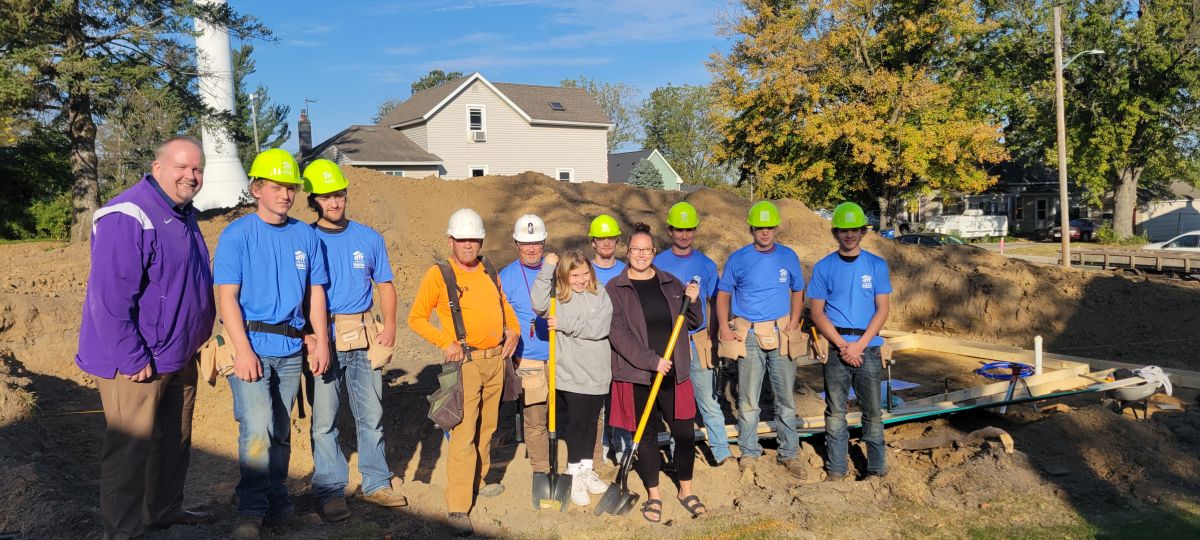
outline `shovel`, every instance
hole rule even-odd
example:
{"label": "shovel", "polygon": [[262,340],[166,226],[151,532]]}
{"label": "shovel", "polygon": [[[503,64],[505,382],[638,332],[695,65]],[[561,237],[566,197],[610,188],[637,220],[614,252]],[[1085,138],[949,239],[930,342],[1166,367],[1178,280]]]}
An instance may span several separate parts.
{"label": "shovel", "polygon": [[[663,379],[663,373],[657,372],[652,385],[646,405],[640,417],[631,447],[623,456],[620,469],[615,482],[610,485],[593,513],[598,516],[606,513],[619,516],[627,515],[641,496],[628,490],[628,478],[633,456],[638,447]],[[691,298],[685,295],[680,313],[677,317],[663,358],[672,358],[674,347],[684,324],[684,318],[690,306]],[[657,453],[658,449],[656,444],[651,449]]]}
{"label": "shovel", "polygon": [[[547,368],[548,386],[548,425],[550,473],[534,473],[532,487],[532,502],[535,509],[549,509],[563,511],[567,510],[573,478],[572,475],[557,474],[557,453],[558,445],[556,431],[556,331],[551,330],[549,334],[549,356]],[[552,280],[548,317],[555,317],[557,301],[555,287],[556,280]]]}

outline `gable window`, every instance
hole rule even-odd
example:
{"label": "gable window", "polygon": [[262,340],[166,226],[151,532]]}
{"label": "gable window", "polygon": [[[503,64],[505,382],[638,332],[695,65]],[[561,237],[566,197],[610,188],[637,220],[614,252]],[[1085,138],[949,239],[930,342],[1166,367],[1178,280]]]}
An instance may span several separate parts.
{"label": "gable window", "polygon": [[469,167],[471,177],[479,177],[488,175],[488,165],[475,165]]}
{"label": "gable window", "polygon": [[556,171],[556,176],[557,180],[565,182],[574,182],[574,170],[570,168],[557,168]]}
{"label": "gable window", "polygon": [[467,105],[468,125],[470,132],[486,131],[486,116],[485,107],[482,105]]}

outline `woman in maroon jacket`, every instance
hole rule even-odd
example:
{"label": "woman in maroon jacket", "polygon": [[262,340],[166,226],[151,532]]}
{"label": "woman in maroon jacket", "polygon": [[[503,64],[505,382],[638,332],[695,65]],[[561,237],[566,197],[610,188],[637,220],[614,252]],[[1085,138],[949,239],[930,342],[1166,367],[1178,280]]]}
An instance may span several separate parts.
{"label": "woman in maroon jacket", "polygon": [[706,513],[706,508],[692,492],[691,484],[694,461],[694,433],[693,422],[696,412],[693,388],[688,378],[691,364],[688,332],[680,331],[670,360],[663,357],[685,294],[693,300],[686,315],[689,330],[699,327],[702,320],[701,306],[696,300],[700,289],[697,284],[684,285],[674,275],[657,269],[652,265],[655,249],[649,226],[637,222],[628,241],[628,268],[605,286],[614,305],[609,339],[613,350],[612,359],[613,376],[611,426],[636,431],[636,423],[649,398],[650,389],[655,372],[664,373],[664,378],[643,435],[635,466],[638,474],[649,493],[641,510],[645,519],[656,523],[662,520],[662,502],[659,487],[660,458],[657,444],[659,427],[665,419],[675,440],[674,461],[676,468],[680,502],[694,517]]}

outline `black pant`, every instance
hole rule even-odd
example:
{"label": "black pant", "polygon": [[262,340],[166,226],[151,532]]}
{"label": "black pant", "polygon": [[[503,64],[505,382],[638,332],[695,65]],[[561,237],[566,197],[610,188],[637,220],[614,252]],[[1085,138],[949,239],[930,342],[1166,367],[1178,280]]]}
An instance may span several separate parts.
{"label": "black pant", "polygon": [[[671,434],[675,441],[673,459],[677,473],[675,478],[680,481],[689,481],[693,477],[695,437],[692,419],[675,420],[675,378],[673,373],[664,377],[640,442],[636,458],[635,468],[644,485],[648,488],[656,488],[659,484],[659,472],[661,468],[661,459],[658,444],[658,434],[665,417]],[[635,408],[639,420],[650,394],[650,386],[634,384],[633,389]]]}
{"label": "black pant", "polygon": [[568,463],[578,463],[585,459],[592,459],[596,440],[598,419],[605,400],[606,395],[591,395],[560,390],[556,392],[558,402],[565,408],[567,422],[564,437],[567,445],[568,455]]}

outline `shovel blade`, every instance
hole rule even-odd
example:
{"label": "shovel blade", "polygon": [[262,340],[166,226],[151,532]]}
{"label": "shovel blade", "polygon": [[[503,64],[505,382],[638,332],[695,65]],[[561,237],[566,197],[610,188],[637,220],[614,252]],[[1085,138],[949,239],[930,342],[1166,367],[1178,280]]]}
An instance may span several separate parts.
{"label": "shovel blade", "polygon": [[633,506],[639,499],[639,495],[622,488],[615,484],[610,484],[602,498],[595,509],[594,514],[598,516],[606,513],[618,516],[621,516],[629,513]]}
{"label": "shovel blade", "polygon": [[[573,475],[557,475],[552,480],[552,498],[554,505],[561,511],[566,511],[569,507],[569,501],[571,493],[571,487],[573,480]],[[550,508],[547,505],[543,508]]]}
{"label": "shovel blade", "polygon": [[542,509],[543,501],[552,500],[552,484],[549,475],[545,473],[536,473],[533,475],[532,488],[532,504],[534,509]]}

